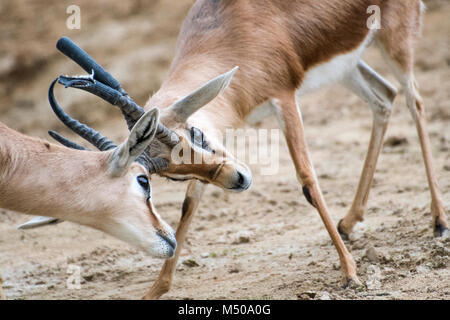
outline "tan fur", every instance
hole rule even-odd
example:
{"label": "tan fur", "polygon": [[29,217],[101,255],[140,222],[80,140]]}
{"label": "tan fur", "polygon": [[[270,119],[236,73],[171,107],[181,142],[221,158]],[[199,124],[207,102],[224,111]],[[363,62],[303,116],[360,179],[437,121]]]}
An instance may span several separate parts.
{"label": "tan fur", "polygon": [[178,40],[176,54],[170,69],[169,76],[160,89],[147,103],[148,107],[156,105],[164,108],[218,74],[225,72],[236,65],[240,67],[229,89],[219,98],[201,111],[210,114],[218,114],[216,109],[225,109],[226,113],[219,113],[219,121],[225,121],[225,125],[234,126],[242,122],[252,109],[274,96],[281,90],[295,89],[300,86],[304,72],[313,66],[329,60],[336,55],[350,51],[359,45],[368,34],[366,9],[371,5],[379,5],[382,13],[382,28],[377,35],[379,40],[399,63],[405,59],[405,52],[412,51],[412,44],[420,29],[420,1],[416,0],[339,0],[319,1],[307,0],[285,1],[281,0],[275,1],[264,0],[251,2],[243,0],[221,1],[210,1],[202,0],[195,3],[182,26]]}
{"label": "tan fur", "polygon": [[[432,163],[423,105],[414,83],[413,68],[413,45],[420,33],[421,21],[421,1],[417,0],[271,0],[248,1],[244,0],[199,0],[194,5],[183,23],[179,36],[175,55],[168,77],[159,90],[146,104],[146,109],[156,106],[162,108],[161,121],[181,135],[186,136],[185,130],[190,124],[200,128],[210,137],[227,129],[242,126],[246,118],[256,107],[267,101],[272,101],[278,109],[279,117],[283,122],[284,130],[290,153],[306,197],[317,209],[337,249],[340,259],[345,283],[358,283],[355,262],[343,243],[330,217],[308,154],[301,118],[295,98],[295,91],[300,89],[308,71],[329,61],[336,57],[353,51],[370,38],[367,23],[369,15],[366,11],[369,6],[378,5],[381,10],[381,29],[373,32],[374,40],[382,50],[405,90],[409,107],[416,120],[432,196],[432,212],[434,221],[444,227],[448,226],[438,189]],[[369,149],[354,202],[349,212],[340,225],[340,231],[347,234],[351,231],[355,223],[362,220],[389,116],[392,101],[396,93],[392,86],[373,71],[360,64],[351,71],[354,83],[347,85],[371,105],[374,115],[374,125]],[[239,70],[227,90],[188,119],[187,124],[174,122],[174,115],[165,111],[173,102],[185,96],[210,79],[234,67],[239,65]],[[191,173],[198,179],[225,187],[226,175],[219,181],[214,181],[208,176],[210,171],[206,166],[172,165],[166,174],[181,170],[188,178]],[[157,281],[145,298],[157,298],[170,288],[176,258],[164,267]],[[224,167],[231,171],[235,164],[225,151]],[[186,229],[189,223],[181,219],[179,228]],[[192,198],[189,189],[185,197]]]}
{"label": "tan fur", "polygon": [[[176,231],[177,243],[184,243],[187,234],[188,228],[198,207],[206,185],[199,181],[191,181],[188,186],[182,208],[182,214],[180,222]],[[182,247],[183,246],[177,246],[174,258],[165,261],[157,280],[149,291],[144,297],[144,299],[154,299],[164,294],[169,291],[175,271],[177,263]]]}
{"label": "tan fur", "polygon": [[140,175],[147,175],[146,170],[141,164],[134,163],[119,177],[112,176],[108,171],[113,151],[101,152],[80,151],[58,146],[43,140],[26,136],[15,131],[0,123],[0,207],[10,210],[33,215],[46,216],[79,223],[105,232],[135,246],[153,256],[167,258],[173,255],[173,248],[169,248],[159,235],[163,235],[174,240],[173,230],[161,219],[145,193],[140,188],[135,178]]}

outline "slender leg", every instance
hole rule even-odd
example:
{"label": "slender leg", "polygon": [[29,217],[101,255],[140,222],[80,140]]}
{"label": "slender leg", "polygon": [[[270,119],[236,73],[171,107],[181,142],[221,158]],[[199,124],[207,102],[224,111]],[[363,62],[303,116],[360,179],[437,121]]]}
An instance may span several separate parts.
{"label": "slender leg", "polygon": [[345,240],[348,236],[357,222],[363,221],[363,217],[367,204],[369,194],[380,152],[382,148],[384,136],[387,128],[389,118],[392,108],[392,103],[396,94],[396,89],[374,71],[367,65],[361,61],[358,66],[345,79],[343,84],[357,95],[363,100],[369,104],[373,113],[373,123],[371,136],[368,150],[359,183],[351,208],[345,217],[339,222],[338,229]]}
{"label": "slender leg", "polygon": [[[406,41],[401,41],[405,35],[400,35],[390,32],[390,37],[381,37],[378,43],[379,47],[394,74],[402,85],[405,93],[407,106],[415,122],[423,157],[429,187],[431,195],[431,212],[435,237],[446,236],[450,236],[449,226],[447,220],[446,213],[442,201],[442,197],[439,190],[438,183],[434,169],[431,149],[431,145],[427,128],[427,124],[425,107],[422,99],[418,91],[413,70],[414,62],[414,55],[412,45],[407,46],[403,45]],[[391,31],[387,27],[386,32]]]}
{"label": "slender leg", "polygon": [[353,285],[359,285],[360,283],[356,274],[356,264],[352,256],[345,246],[332,219],[331,218],[324,200],[309,154],[306,143],[300,111],[297,105],[295,97],[295,92],[289,92],[276,98],[272,102],[285,135],[289,150],[296,169],[298,178],[303,188],[303,192],[308,202],[316,208],[337,250],[339,256],[343,278],[344,286]]}
{"label": "slender leg", "polygon": [[414,79],[414,75],[410,73],[404,86],[406,97],[408,107],[415,121],[423,156],[427,178],[431,195],[431,213],[433,221],[434,233],[435,237],[446,236],[450,236],[449,227],[444,207],[442,202],[437,180],[434,170],[430,141],[427,128],[427,123],[425,109],[422,98],[418,92]]}
{"label": "slender leg", "polygon": [[186,193],[182,208],[182,215],[176,232],[177,246],[174,257],[165,261],[162,269],[157,279],[149,291],[144,297],[144,299],[159,299],[163,294],[167,293],[170,289],[175,272],[176,267],[179,256],[186,237],[186,235],[194,214],[197,209],[206,186],[204,183],[194,180],[189,183]]}

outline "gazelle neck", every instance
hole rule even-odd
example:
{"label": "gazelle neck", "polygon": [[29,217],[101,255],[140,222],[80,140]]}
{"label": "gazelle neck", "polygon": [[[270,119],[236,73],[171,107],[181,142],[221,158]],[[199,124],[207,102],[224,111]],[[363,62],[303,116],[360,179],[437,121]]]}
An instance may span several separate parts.
{"label": "gazelle neck", "polygon": [[[88,156],[86,152],[61,147],[37,138],[28,137],[13,130],[0,123],[0,207],[19,212],[35,215],[44,215],[73,221],[73,217],[79,215],[80,208],[79,204],[83,204],[83,211],[88,211],[90,205],[88,194],[95,192],[95,185],[87,182],[100,171],[99,163],[105,163],[100,161],[98,157],[105,156],[98,152],[90,152]],[[93,190],[87,190],[91,185]],[[80,216],[80,223],[84,222]]]}

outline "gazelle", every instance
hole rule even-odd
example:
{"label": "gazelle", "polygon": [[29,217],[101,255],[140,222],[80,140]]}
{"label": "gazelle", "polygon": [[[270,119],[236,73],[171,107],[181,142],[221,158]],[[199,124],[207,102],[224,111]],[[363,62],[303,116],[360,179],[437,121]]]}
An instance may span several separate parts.
{"label": "gazelle", "polygon": [[[170,289],[178,257],[190,223],[199,203],[207,183],[212,183],[222,188],[243,191],[251,185],[251,174],[247,167],[227,152],[217,137],[227,128],[235,128],[243,125],[246,119],[263,107],[273,109],[283,131],[304,195],[309,203],[316,208],[337,250],[341,264],[344,285],[359,284],[355,262],[340,236],[348,236],[357,222],[362,221],[378,159],[397,90],[364,62],[361,57],[366,48],[373,42],[380,49],[404,90],[408,107],[416,124],[423,155],[431,196],[431,212],[435,236],[448,236],[448,225],[432,163],[431,148],[426,126],[425,108],[416,86],[413,70],[414,60],[414,44],[420,32],[423,3],[419,0],[296,0],[288,1],[280,0],[244,1],[198,0],[191,9],[181,28],[177,44],[176,53],[167,78],[158,92],[147,101],[145,108],[161,107],[161,122],[178,135],[178,144],[174,147],[164,145],[156,139],[152,142],[148,155],[166,159],[166,166],[159,174],[177,180],[194,179],[188,186],[177,231],[178,246],[173,259],[166,261],[157,280],[145,297],[151,299],[158,298]],[[295,97],[338,81],[370,105],[373,116],[373,127],[367,155],[353,203],[347,215],[335,226],[325,202],[308,151],[299,104]],[[129,125],[137,121],[145,111],[128,99],[126,103],[114,103],[121,107]],[[183,149],[206,160],[200,164],[177,163],[174,158],[174,149]],[[368,7],[377,5],[381,12],[381,29],[368,28]],[[233,81],[223,94],[214,99],[230,82],[235,70],[224,73],[235,66],[239,66]],[[71,86],[86,89],[87,83],[79,83]],[[220,73],[224,75],[208,81]]]}
{"label": "gazelle", "polygon": [[[35,215],[44,215],[59,219],[71,221],[100,230],[137,247],[153,257],[168,258],[173,257],[176,246],[175,232],[166,222],[162,220],[152,204],[149,173],[155,172],[148,164],[148,157],[141,155],[153,139],[157,131],[159,119],[159,109],[153,109],[148,112],[134,125],[127,140],[118,146],[98,132],[74,120],[71,123],[72,127],[90,142],[101,150],[101,152],[88,152],[82,147],[73,143],[54,132],[50,133],[59,139],[68,143],[72,148],[54,145],[43,140],[27,136],[15,131],[0,122],[0,207],[18,212]],[[54,81],[48,94],[52,106],[60,117],[68,117],[57,105],[53,95]],[[4,297],[0,286],[0,297]]]}

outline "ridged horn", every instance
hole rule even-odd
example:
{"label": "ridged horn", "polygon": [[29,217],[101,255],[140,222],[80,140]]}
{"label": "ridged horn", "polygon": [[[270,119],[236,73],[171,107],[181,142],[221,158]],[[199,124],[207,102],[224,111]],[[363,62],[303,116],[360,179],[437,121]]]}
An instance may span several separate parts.
{"label": "ridged horn", "polygon": [[83,138],[102,151],[110,150],[116,147],[116,144],[103,135],[99,132],[80,122],[74,119],[67,114],[58,104],[55,99],[53,90],[55,84],[58,80],[58,78],[51,83],[49,90],[48,95],[49,102],[54,112],[59,119],[70,129]]}

